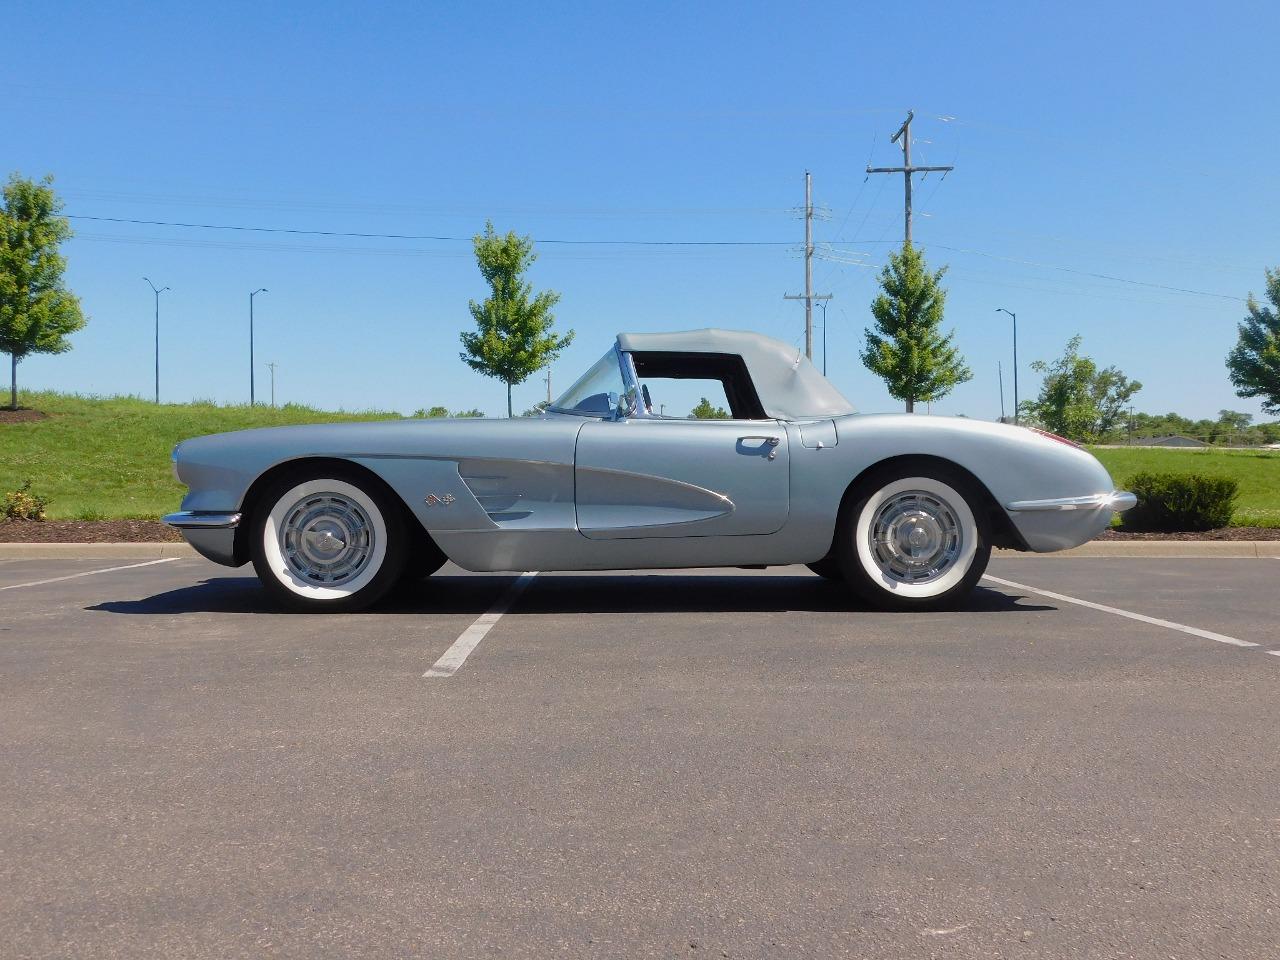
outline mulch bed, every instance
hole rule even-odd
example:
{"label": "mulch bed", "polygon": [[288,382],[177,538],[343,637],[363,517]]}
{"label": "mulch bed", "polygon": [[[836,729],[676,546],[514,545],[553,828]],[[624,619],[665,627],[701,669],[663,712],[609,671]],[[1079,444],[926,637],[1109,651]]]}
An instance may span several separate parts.
{"label": "mulch bed", "polygon": [[1280,540],[1280,528],[1246,527],[1230,527],[1200,532],[1143,532],[1108,529],[1095,539],[1105,541],[1161,540],[1196,541],[1269,541]]}
{"label": "mulch bed", "polygon": [[9,423],[31,422],[46,419],[48,415],[40,411],[28,408],[20,408],[16,410],[8,408],[0,408],[0,424]]}
{"label": "mulch bed", "polygon": [[41,522],[16,520],[12,521],[0,521],[0,542],[57,543],[107,543],[178,541],[183,539],[178,531],[156,520],[46,521]]}
{"label": "mulch bed", "polygon": [[[20,521],[0,521],[0,542],[66,542],[99,543],[177,541],[182,539],[179,532],[155,520],[72,521],[56,520],[42,522]],[[1151,533],[1109,529],[1095,539],[1105,541],[1145,540],[1214,541],[1231,541],[1280,540],[1280,528],[1234,527],[1201,532]]]}

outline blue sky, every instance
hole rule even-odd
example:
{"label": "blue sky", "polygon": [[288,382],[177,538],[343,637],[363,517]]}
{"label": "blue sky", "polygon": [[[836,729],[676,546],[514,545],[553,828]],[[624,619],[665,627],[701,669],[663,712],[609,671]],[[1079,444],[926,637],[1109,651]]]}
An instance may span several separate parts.
{"label": "blue sky", "polygon": [[[1019,313],[1023,398],[1037,387],[1028,362],[1057,355],[1071,334],[1083,335],[1085,352],[1143,381],[1138,409],[1199,415],[1260,408],[1234,396],[1223,366],[1247,292],[1262,289],[1264,267],[1280,265],[1280,193],[1275,188],[1274,43],[1280,16],[1269,4],[498,4],[11,4],[4,19],[22,30],[0,66],[2,167],[32,176],[53,173],[70,215],[467,238],[485,223],[550,240],[775,240],[762,247],[677,248],[543,244],[533,282],[562,291],[557,322],[578,338],[553,369],[557,388],[567,386],[620,331],[737,326],[801,343],[804,308],[781,295],[800,291],[803,172],[811,169],[823,218],[814,236],[851,263],[816,262],[817,292],[829,292],[829,375],[862,411],[898,408],[856,358],[885,251],[901,238],[901,177],[865,177],[864,167],[900,161],[888,138],[914,107],[917,163],[955,164],[954,174],[917,183],[915,237],[933,264],[949,264],[947,321],[976,375],[934,411],[998,416],[997,360],[1011,405],[1010,336],[1001,305]],[[266,394],[266,361],[278,362],[278,397],[330,407],[410,410],[436,404],[504,413],[504,386],[471,372],[456,357],[468,299],[485,293],[466,243],[257,234],[75,220],[68,279],[92,320],[67,356],[31,358],[19,368],[22,386],[149,396],[152,390],[152,298],[143,275],[174,288],[162,300],[162,399],[248,399],[247,297],[256,286],[260,398]],[[546,390],[536,377],[516,390],[518,410]]]}

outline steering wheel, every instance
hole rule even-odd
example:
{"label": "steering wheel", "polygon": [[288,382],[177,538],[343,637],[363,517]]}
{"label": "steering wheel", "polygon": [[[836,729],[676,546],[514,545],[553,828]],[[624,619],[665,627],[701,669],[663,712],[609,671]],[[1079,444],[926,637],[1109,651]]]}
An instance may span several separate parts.
{"label": "steering wheel", "polygon": [[652,402],[649,390],[647,384],[641,384],[641,391],[646,413],[648,414],[652,414]]}

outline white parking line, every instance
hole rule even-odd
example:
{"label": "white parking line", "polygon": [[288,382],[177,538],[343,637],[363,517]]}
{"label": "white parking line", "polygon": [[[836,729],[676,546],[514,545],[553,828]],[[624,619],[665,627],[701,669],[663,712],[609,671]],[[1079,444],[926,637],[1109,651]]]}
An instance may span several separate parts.
{"label": "white parking line", "polygon": [[0,587],[0,592],[19,588],[36,586],[59,582],[104,573],[113,572],[175,561],[183,558],[172,557],[108,568],[104,568],[40,580],[16,584]]}
{"label": "white parking line", "polygon": [[447,678],[456,673],[485,636],[509,609],[519,595],[537,575],[537,571],[529,571],[520,575],[508,588],[489,610],[476,619],[422,677],[427,678]]}
{"label": "white parking line", "polygon": [[1097,610],[1153,625],[1159,626],[1202,638],[1230,645],[1242,647],[1257,647],[1259,644],[1190,626],[1068,596],[985,574],[984,579],[1012,588],[1037,594],[1048,598]]}

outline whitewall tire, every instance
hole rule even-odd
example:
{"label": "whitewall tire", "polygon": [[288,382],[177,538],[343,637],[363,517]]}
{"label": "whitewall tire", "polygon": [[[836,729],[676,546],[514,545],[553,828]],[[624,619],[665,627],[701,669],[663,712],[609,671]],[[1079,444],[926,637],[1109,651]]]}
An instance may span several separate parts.
{"label": "whitewall tire", "polygon": [[297,473],[274,484],[262,497],[251,524],[251,551],[255,569],[266,590],[281,604],[297,610],[345,612],[361,609],[379,600],[398,581],[406,561],[406,535],[399,506],[366,478],[332,467],[321,476]]}
{"label": "whitewall tire", "polygon": [[842,518],[838,555],[845,580],[864,598],[877,607],[896,609],[936,609],[950,606],[968,596],[987,567],[990,553],[990,528],[981,497],[967,477],[939,466],[910,466],[882,471],[868,478],[855,493]]}

